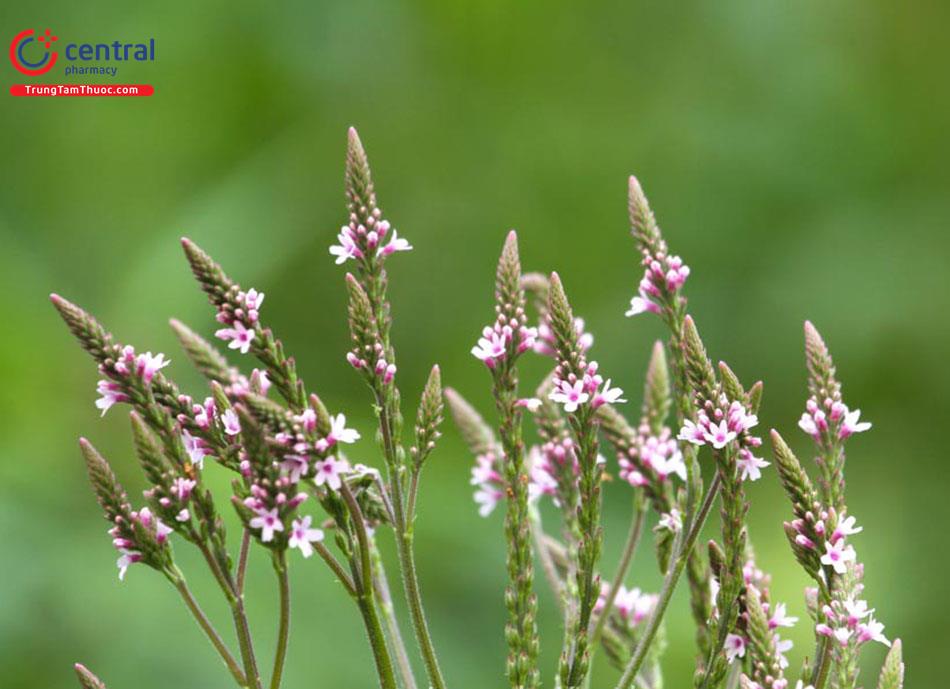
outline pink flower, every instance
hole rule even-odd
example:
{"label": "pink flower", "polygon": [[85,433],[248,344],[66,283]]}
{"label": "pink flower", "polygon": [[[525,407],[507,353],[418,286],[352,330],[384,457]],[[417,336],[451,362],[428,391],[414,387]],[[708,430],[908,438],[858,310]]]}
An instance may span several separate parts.
{"label": "pink flower", "polygon": [[749,480],[754,481],[761,478],[761,469],[770,465],[770,463],[761,458],[756,457],[749,451],[743,448],[740,452],[736,462],[738,467],[741,471],[741,481]]}
{"label": "pink flower", "polygon": [[778,603],[775,607],[768,621],[769,628],[774,630],[778,627],[793,627],[798,620],[798,617],[792,617],[787,615],[787,607],[785,603]]}
{"label": "pink flower", "polygon": [[733,401],[729,408],[727,417],[729,428],[737,433],[743,432],[757,425],[759,420],[756,415],[748,413],[742,404],[737,401]]}
{"label": "pink flower", "polygon": [[301,424],[304,430],[309,433],[314,431],[316,427],[316,423],[317,419],[315,411],[311,408],[307,408],[299,415],[294,417],[295,421]]}
{"label": "pink flower", "polygon": [[491,368],[493,368],[497,360],[503,359],[507,352],[507,347],[508,339],[505,334],[494,329],[486,326],[483,331],[483,336],[478,340],[477,345],[471,349],[471,353],[478,359],[483,361]]}
{"label": "pink flower", "polygon": [[314,463],[314,482],[317,486],[324,485],[333,490],[338,490],[342,484],[342,475],[349,470],[349,463],[331,456]]}
{"label": "pink flower", "polygon": [[393,229],[392,237],[388,243],[377,250],[377,256],[388,256],[397,251],[407,251],[412,250],[412,247],[407,240],[398,237],[397,231]]}
{"label": "pink flower", "polygon": [[523,407],[532,413],[536,413],[542,405],[542,401],[537,398],[524,398],[516,400],[515,406]]}
{"label": "pink flower", "polygon": [[846,537],[863,531],[863,527],[856,526],[856,518],[852,516],[847,516],[840,520],[831,536],[830,541],[835,542]]}
{"label": "pink flower", "polygon": [[550,393],[549,398],[553,401],[563,405],[565,412],[572,413],[576,411],[580,404],[586,403],[589,399],[589,394],[584,391],[584,382],[579,380],[572,384],[567,381],[555,381],[555,387]]}
{"label": "pink flower", "polygon": [[344,226],[338,236],[339,245],[332,245],[329,249],[330,254],[336,256],[335,264],[339,265],[350,259],[362,258],[362,253],[356,244],[352,236],[352,231],[348,226]]}
{"label": "pink flower", "polygon": [[832,567],[837,574],[844,574],[846,571],[846,563],[856,561],[856,553],[853,547],[849,545],[845,546],[844,540],[841,540],[833,544],[829,541],[825,542],[826,553],[821,556],[820,560],[822,564]]}
{"label": "pink flower", "polygon": [[474,500],[479,506],[479,515],[486,518],[495,508],[497,504],[504,495],[500,490],[487,486],[482,486],[474,495]]}
{"label": "pink flower", "polygon": [[869,430],[873,425],[869,422],[859,422],[860,410],[848,411],[847,407],[844,407],[844,419],[839,429],[838,435],[840,439],[844,439],[855,433],[863,432]]}
{"label": "pink flower", "polygon": [[253,323],[257,321],[259,317],[259,310],[265,297],[264,293],[259,292],[255,289],[251,287],[244,296],[244,303],[247,314],[247,319]]}
{"label": "pink flower", "polygon": [[630,317],[647,312],[656,313],[660,313],[661,309],[657,304],[651,301],[645,296],[645,293],[641,287],[639,295],[632,298],[630,302],[630,308],[625,312],[625,316]]}
{"label": "pink flower", "polygon": [[309,516],[304,516],[293,521],[290,536],[288,540],[288,544],[290,548],[298,548],[304,557],[308,558],[312,555],[314,551],[312,543],[323,541],[324,535],[321,529],[309,528],[313,519]]}
{"label": "pink flower", "polygon": [[176,477],[171,484],[171,490],[176,496],[180,503],[187,501],[198,482],[194,480],[181,477]]}
{"label": "pink flower", "polygon": [[744,638],[738,635],[731,633],[727,635],[724,647],[728,662],[732,663],[738,658],[744,658],[746,647],[746,642]]}
{"label": "pink flower", "polygon": [[199,438],[192,436],[188,431],[183,429],[181,435],[182,441],[191,463],[201,469],[203,468],[203,460],[209,454],[205,448],[204,442]]}
{"label": "pink flower", "polygon": [[122,387],[117,383],[104,379],[97,382],[97,391],[101,398],[96,400],[95,405],[98,409],[102,410],[102,417],[115,403],[128,401],[128,396],[122,391]]}
{"label": "pink flower", "polygon": [[326,439],[331,446],[337,442],[349,444],[355,443],[361,437],[357,430],[346,428],[346,416],[341,413],[330,417],[331,429],[329,434]]}
{"label": "pink flower", "polygon": [[255,330],[246,328],[240,321],[235,321],[232,328],[227,328],[216,330],[215,336],[225,341],[230,341],[228,345],[230,349],[239,350],[243,354],[248,353],[255,336]]}
{"label": "pink flower", "polygon": [[262,509],[257,511],[257,516],[253,517],[248,523],[251,528],[261,530],[261,541],[266,543],[272,541],[275,532],[284,530],[284,526],[279,517],[277,507],[269,510]]}
{"label": "pink flower", "polygon": [[666,529],[674,533],[678,532],[683,528],[682,518],[678,509],[672,508],[670,512],[662,514],[658,524],[659,527]]}
{"label": "pink flower", "polygon": [[706,434],[703,428],[690,420],[686,419],[682,428],[677,437],[680,440],[686,441],[699,446],[704,445],[706,441]]}
{"label": "pink flower", "polygon": [[236,412],[232,408],[228,408],[221,416],[221,420],[226,434],[233,436],[238,434],[241,432],[241,428],[239,418]]}
{"label": "pink flower", "polygon": [[171,363],[170,360],[165,360],[162,353],[153,356],[151,352],[146,352],[137,356],[135,360],[135,366],[136,374],[146,383],[150,383],[156,373],[161,369]]}
{"label": "pink flower", "polygon": [[611,379],[608,379],[601,390],[596,394],[592,403],[593,408],[597,408],[606,404],[624,403],[626,400],[621,398],[623,391],[618,388],[611,388]]}
{"label": "pink flower", "polygon": [[117,566],[119,570],[118,576],[120,581],[124,580],[125,575],[129,567],[133,564],[141,560],[142,556],[140,552],[124,549],[120,549],[120,556],[117,560]]}
{"label": "pink flower", "polygon": [[858,625],[857,634],[858,643],[863,643],[869,641],[876,641],[890,647],[891,643],[883,634],[884,625],[870,617],[867,623]]}
{"label": "pink flower", "polygon": [[811,414],[804,412],[801,417],[798,424],[803,431],[814,438],[818,438],[820,434],[819,430],[815,421]]}
{"label": "pink flower", "polygon": [[309,467],[307,457],[300,455],[289,454],[284,456],[281,466],[287,473],[289,478],[292,483],[298,483],[301,477],[307,474]]}
{"label": "pink flower", "polygon": [[711,423],[708,430],[703,434],[706,441],[712,444],[715,449],[722,449],[727,444],[737,437],[736,431],[729,430],[727,421],[723,420],[718,425]]}

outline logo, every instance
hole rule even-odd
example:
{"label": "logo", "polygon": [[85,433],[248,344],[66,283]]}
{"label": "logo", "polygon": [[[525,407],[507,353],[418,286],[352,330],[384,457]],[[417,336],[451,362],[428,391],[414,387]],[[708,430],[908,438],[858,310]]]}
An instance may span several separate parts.
{"label": "logo", "polygon": [[[46,29],[45,33],[35,35],[34,29],[27,29],[18,34],[13,40],[10,47],[10,58],[13,65],[18,71],[28,76],[37,76],[49,72],[55,65],[59,54],[51,50],[52,43],[58,40],[57,36],[51,35],[51,29]],[[42,57],[37,60],[37,55],[42,49]]]}

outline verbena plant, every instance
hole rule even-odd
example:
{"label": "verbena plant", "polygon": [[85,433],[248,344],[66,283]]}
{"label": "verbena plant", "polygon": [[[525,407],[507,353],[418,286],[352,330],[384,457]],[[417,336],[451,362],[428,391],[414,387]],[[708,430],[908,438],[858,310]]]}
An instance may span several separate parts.
{"label": "verbena plant", "polygon": [[[904,678],[900,642],[889,642],[863,595],[862,568],[850,539],[861,531],[846,505],[844,475],[846,441],[871,427],[845,405],[830,354],[814,326],[804,324],[809,397],[799,425],[813,441],[817,468],[813,479],[777,432],[771,431],[772,461],[792,507],[785,531],[795,559],[815,584],[805,591],[805,608],[814,628],[815,648],[798,671],[790,669],[780,631],[798,621],[769,594],[768,576],[757,568],[747,534],[745,483],[763,476],[758,414],[762,383],[745,387],[726,364],[711,365],[682,291],[690,269],[668,249],[639,184],[629,179],[631,230],[645,270],[627,316],[654,313],[669,327],[669,342],[656,342],[646,373],[640,416],[631,420],[616,409],[624,395],[588,356],[593,340],[572,311],[559,275],[522,274],[514,231],[507,236],[495,276],[495,316],[471,352],[488,367],[498,420],[489,424],[457,391],[442,388],[437,365],[425,383],[413,431],[404,432],[385,265],[392,254],[413,248],[382,218],[361,140],[350,130],[345,178],[348,219],[329,253],[356,266],[346,277],[351,348],[345,358],[367,386],[376,418],[380,469],[348,462],[344,449],[361,437],[307,388],[261,313],[264,293],[239,287],[204,251],[186,238],[181,241],[196,278],[216,311],[217,338],[258,363],[248,375],[231,365],[212,344],[176,320],[171,324],[190,360],[209,381],[211,395],[193,400],[163,373],[168,359],[119,343],[90,314],[55,294],[52,303],[100,369],[97,405],[104,415],[115,403],[129,406],[136,455],[150,485],[141,507],[134,508],[108,463],[87,439],[79,442],[117,552],[120,580],[136,562],[157,571],[172,584],[240,688],[280,688],[289,639],[291,603],[288,568],[293,557],[319,556],[360,612],[382,689],[416,689],[418,685],[391,601],[389,581],[375,541],[394,536],[401,580],[428,687],[447,687],[428,628],[415,565],[413,529],[421,473],[440,436],[444,398],[476,460],[471,479],[482,515],[505,503],[507,676],[513,689],[541,687],[534,566],[538,561],[565,619],[559,664],[545,684],[564,689],[589,686],[591,665],[598,651],[621,672],[616,688],[660,689],[663,618],[675,589],[685,572],[697,647],[695,688],[789,689],[856,688],[860,650],[870,640],[890,645],[878,689],[900,689]],[[258,656],[244,606],[245,571],[252,546],[269,552],[278,588],[276,655],[265,665]],[[172,540],[198,549],[229,606],[239,648],[231,649],[198,604],[174,559]],[[610,578],[602,577],[601,482],[613,471],[631,487],[632,519],[620,561]],[[657,595],[626,587],[628,570],[651,512],[658,516],[652,534],[663,586]],[[202,467],[211,460],[234,473],[230,502],[243,526],[236,558],[224,526],[222,499],[206,487]],[[530,397],[519,392],[518,360],[531,353],[550,358],[553,369]],[[703,546],[697,540],[717,502],[721,535]],[[560,523],[545,530],[537,504],[550,497]],[[524,415],[533,421],[539,443],[528,447],[522,431]],[[86,688],[105,687],[87,668],[75,666]],[[601,456],[602,443],[612,449],[616,463]]]}

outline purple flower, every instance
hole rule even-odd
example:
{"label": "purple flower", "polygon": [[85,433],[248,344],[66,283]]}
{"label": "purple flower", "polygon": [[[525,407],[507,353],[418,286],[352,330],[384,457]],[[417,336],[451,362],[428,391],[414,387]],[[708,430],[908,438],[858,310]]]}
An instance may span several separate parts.
{"label": "purple flower", "polygon": [[310,527],[312,519],[309,515],[293,520],[288,545],[291,548],[298,548],[301,552],[304,558],[308,558],[312,555],[314,551],[312,543],[323,541],[324,535],[322,530]]}
{"label": "purple flower", "polygon": [[284,526],[279,517],[277,507],[269,510],[262,509],[257,511],[257,515],[249,521],[249,526],[254,529],[261,529],[261,534],[260,538],[262,542],[269,542],[273,540],[275,532],[284,530]]}
{"label": "purple flower", "polygon": [[243,354],[248,353],[255,336],[255,330],[246,328],[244,324],[239,321],[235,321],[232,328],[225,328],[217,330],[215,334],[218,338],[229,342],[228,348],[238,350]]}

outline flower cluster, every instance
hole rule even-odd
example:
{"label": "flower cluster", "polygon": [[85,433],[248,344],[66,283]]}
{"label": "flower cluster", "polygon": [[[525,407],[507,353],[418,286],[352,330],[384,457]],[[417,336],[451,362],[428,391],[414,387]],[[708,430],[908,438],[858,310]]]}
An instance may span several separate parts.
{"label": "flower cluster", "polygon": [[830,397],[825,398],[820,404],[813,395],[806,403],[806,410],[799,421],[799,427],[815,440],[820,445],[824,443],[829,444],[837,440],[844,440],[853,434],[869,430],[873,425],[869,422],[860,421],[860,409],[851,410],[839,400],[834,400]]}
{"label": "flower cluster", "polygon": [[516,321],[512,323],[506,320],[500,313],[499,317],[492,326],[486,326],[482,332],[482,336],[471,350],[472,355],[484,362],[489,368],[494,369],[499,361],[521,354],[535,347],[538,335],[538,329]]}
{"label": "flower cluster", "polygon": [[[635,628],[646,619],[653,611],[658,599],[658,595],[645,593],[638,588],[628,589],[621,585],[618,589],[614,598],[613,609],[624,623],[631,629]],[[604,610],[610,590],[610,585],[602,581],[600,594],[595,605],[594,611],[599,614]]]}
{"label": "flower cluster", "polygon": [[622,403],[627,401],[621,397],[624,392],[619,388],[611,387],[611,379],[604,380],[598,373],[598,365],[596,361],[592,361],[584,366],[583,373],[580,377],[571,371],[564,376],[562,366],[556,368],[553,388],[549,395],[549,399],[563,406],[565,412],[570,413],[576,412],[580,406],[589,402],[592,410],[607,404]]}
{"label": "flower cluster", "polygon": [[216,330],[215,336],[229,343],[229,349],[239,350],[243,354],[248,353],[256,335],[255,328],[259,320],[259,311],[265,295],[253,288],[244,293],[237,285],[232,285],[226,298],[219,304],[216,320],[227,327]]}
{"label": "flower cluster", "polygon": [[351,259],[359,260],[369,256],[383,258],[399,251],[409,251],[413,248],[405,238],[399,238],[396,230],[392,228],[392,235],[388,242],[384,242],[391,229],[389,222],[381,218],[380,209],[376,209],[367,219],[366,225],[361,224],[355,213],[351,215],[349,223],[341,228],[338,238],[338,244],[329,247],[329,253],[336,257],[335,263],[339,265]]}
{"label": "flower cluster", "polygon": [[679,256],[669,256],[662,250],[654,254],[644,248],[642,264],[645,268],[645,272],[639,284],[638,295],[631,299],[630,306],[625,315],[629,317],[645,312],[660,313],[665,305],[670,304],[684,284],[690,272],[689,267],[683,263]]}
{"label": "flower cluster", "polygon": [[821,614],[824,621],[816,625],[816,632],[832,639],[843,647],[852,644],[859,646],[870,641],[875,641],[890,647],[891,643],[883,634],[884,625],[873,617],[874,609],[868,607],[867,601],[856,597],[862,591],[862,586],[858,584],[852,596],[840,600],[836,599],[822,607]]}
{"label": "flower cluster", "polygon": [[144,507],[138,511],[131,511],[129,523],[117,518],[115,527],[109,529],[109,534],[113,539],[113,545],[120,554],[116,564],[119,570],[119,579],[123,580],[128,569],[132,564],[142,561],[147,556],[142,552],[147,547],[143,543],[142,532],[145,531],[154,543],[149,546],[161,548],[165,546],[172,529],[163,523],[159,518],[152,514],[148,507]]}
{"label": "flower cluster", "polygon": [[758,425],[757,415],[750,413],[740,401],[729,402],[724,395],[720,395],[718,404],[714,405],[709,401],[698,411],[696,422],[686,419],[677,437],[681,440],[700,446],[707,444],[720,451],[735,440],[738,444],[738,454],[736,462],[741,474],[741,480],[758,480],[761,476],[761,469],[770,465],[764,459],[754,456],[752,449],[760,447],[762,443],[761,438],[749,434],[748,430]]}
{"label": "flower cluster", "polygon": [[104,415],[116,403],[127,402],[132,399],[134,386],[146,387],[150,385],[157,372],[171,363],[162,353],[154,355],[150,352],[136,354],[133,346],[127,345],[118,349],[116,356],[101,363],[99,367],[100,373],[109,377],[97,382],[97,391],[100,396],[94,404]]}
{"label": "flower cluster", "polygon": [[[479,514],[485,518],[492,513],[499,502],[506,497],[506,484],[504,478],[504,458],[500,450],[494,450],[475,456],[475,464],[472,468],[470,484],[477,487],[473,497],[479,508]],[[558,484],[555,463],[566,461],[567,456],[573,457],[573,452],[562,445],[555,446],[555,443],[546,443],[541,446],[533,446],[527,455],[528,471],[528,493],[530,502],[535,502],[544,496],[552,496],[558,502]]]}
{"label": "flower cluster", "polygon": [[631,445],[626,455],[618,458],[620,478],[635,487],[642,487],[669,480],[671,476],[676,475],[682,480],[686,480],[686,469],[678,442],[673,438],[669,428],[664,427],[659,435],[654,435],[647,423],[641,423],[637,430],[636,442]]}

